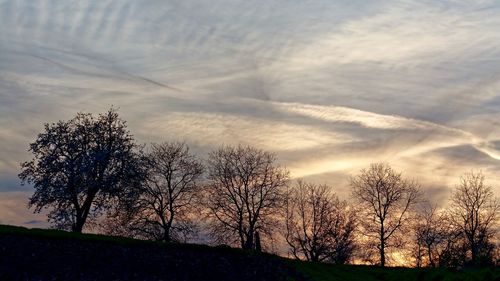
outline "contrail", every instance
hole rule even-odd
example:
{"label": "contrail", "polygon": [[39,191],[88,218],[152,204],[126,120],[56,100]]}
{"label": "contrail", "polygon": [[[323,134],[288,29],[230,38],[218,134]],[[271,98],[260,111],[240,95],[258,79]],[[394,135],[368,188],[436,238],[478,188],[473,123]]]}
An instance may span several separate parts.
{"label": "contrail", "polygon": [[[48,58],[43,56],[32,54],[28,54],[28,55],[37,59],[42,60],[55,65],[59,67],[67,70],[85,75],[92,76],[100,77],[121,78],[120,76],[115,76],[107,74],[100,73],[96,73],[82,70],[59,62],[53,59]],[[156,81],[152,79],[137,75],[131,74],[130,73],[113,69],[114,72],[135,80],[139,80],[157,86],[179,92],[183,92],[181,89],[167,85],[163,83]],[[82,57],[88,58],[86,55]]]}

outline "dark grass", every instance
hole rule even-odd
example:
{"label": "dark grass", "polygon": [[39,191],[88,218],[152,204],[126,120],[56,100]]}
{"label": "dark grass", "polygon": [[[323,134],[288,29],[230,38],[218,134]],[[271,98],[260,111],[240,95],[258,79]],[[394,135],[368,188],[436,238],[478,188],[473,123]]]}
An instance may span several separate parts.
{"label": "dark grass", "polygon": [[278,256],[232,248],[225,246],[212,247],[203,245],[155,242],[92,234],[81,234],[55,230],[35,229],[0,225],[0,281],[17,280],[76,280],[87,281],[110,280],[215,280],[221,281],[230,280],[250,281],[261,280],[305,281],[310,280]]}
{"label": "dark grass", "polygon": [[157,241],[135,239],[118,236],[111,236],[107,235],[86,233],[84,234],[52,229],[27,228],[18,226],[4,225],[0,225],[0,235],[12,235],[46,239],[55,240],[76,240],[90,242],[96,242],[124,246],[151,246],[171,249],[180,248],[190,250],[194,250],[224,253],[236,253],[249,255],[256,254],[253,252],[245,251],[227,246],[212,246],[196,244],[182,243],[168,243]]}
{"label": "dark grass", "polygon": [[[0,225],[0,237],[17,237],[21,240],[31,239],[45,241],[49,244],[78,243],[89,245],[102,245],[112,247],[146,249],[157,252],[166,251],[170,253],[197,253],[201,256],[208,255],[226,256],[228,259],[220,259],[230,267],[233,260],[239,257],[253,261],[262,260],[256,264],[271,263],[278,266],[280,270],[284,270],[283,274],[290,275],[286,280],[305,280],[320,281],[355,280],[378,281],[384,280],[391,281],[419,281],[423,280],[438,281],[500,281],[500,268],[467,268],[459,270],[453,269],[412,268],[392,267],[383,268],[375,266],[351,265],[335,265],[300,261],[283,258],[269,254],[265,254],[222,246],[213,247],[204,245],[171,243],[140,240],[128,238],[93,234],[82,234],[50,229],[30,229],[22,227],[4,225]],[[200,262],[205,263],[214,263],[213,266],[217,267],[216,261],[208,259]],[[295,271],[306,278],[299,278],[292,272]],[[288,271],[285,267],[289,267],[292,271]],[[230,274],[238,275],[238,271]],[[280,264],[285,264],[284,268]]]}
{"label": "dark grass", "polygon": [[425,268],[383,267],[360,265],[337,265],[289,260],[288,263],[314,280],[330,281],[347,280],[380,281],[380,280],[389,281],[470,281],[500,281],[500,268],[468,268],[459,270],[455,269],[439,268]]}

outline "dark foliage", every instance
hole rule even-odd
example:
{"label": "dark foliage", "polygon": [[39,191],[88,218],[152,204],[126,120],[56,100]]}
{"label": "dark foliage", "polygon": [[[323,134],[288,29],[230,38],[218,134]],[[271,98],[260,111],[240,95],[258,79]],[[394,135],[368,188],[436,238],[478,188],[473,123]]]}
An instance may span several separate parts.
{"label": "dark foliage", "polygon": [[118,114],[113,108],[95,118],[92,114],[78,113],[73,119],[45,125],[44,132],[40,133],[36,141],[30,144],[30,151],[35,155],[32,160],[22,163],[22,171],[19,176],[23,183],[33,184],[35,191],[29,202],[30,207],[35,207],[35,211],[39,212],[45,208],[50,209],[49,219],[56,228],[81,232],[88,219],[94,218],[110,205],[109,201],[115,198],[129,198],[134,196],[133,191],[130,187],[142,180],[142,172],[139,158],[136,152],[138,148],[124,121],[119,118]]}

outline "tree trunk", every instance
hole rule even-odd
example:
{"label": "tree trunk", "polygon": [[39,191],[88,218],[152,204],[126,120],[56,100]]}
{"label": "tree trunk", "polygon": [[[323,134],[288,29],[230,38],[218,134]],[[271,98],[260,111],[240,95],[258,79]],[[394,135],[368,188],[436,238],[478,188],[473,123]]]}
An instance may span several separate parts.
{"label": "tree trunk", "polygon": [[254,248],[254,244],[253,239],[254,234],[252,230],[248,235],[245,235],[247,239],[246,240],[243,246],[243,249],[250,250]]}
{"label": "tree trunk", "polygon": [[383,267],[385,267],[385,246],[384,244],[386,243],[381,243],[380,252],[380,265]]}
{"label": "tree trunk", "polygon": [[78,217],[77,218],[76,223],[74,224],[72,228],[72,232],[81,233],[82,233],[83,227],[83,226],[85,222],[82,218]]}
{"label": "tree trunk", "polygon": [[262,250],[261,245],[259,232],[256,232],[255,235],[255,250],[259,252],[263,251]]}
{"label": "tree trunk", "polygon": [[417,268],[420,268],[421,267],[422,259],[421,247],[420,243],[418,243],[417,248],[416,265]]}
{"label": "tree trunk", "polygon": [[432,267],[436,267],[433,259],[432,254],[431,248],[429,245],[427,248],[429,263],[429,265]]}
{"label": "tree trunk", "polygon": [[380,231],[380,266],[385,267],[385,247],[384,230],[384,226],[382,223]]}
{"label": "tree trunk", "polygon": [[170,204],[169,217],[167,223],[164,228],[164,241],[167,242],[171,242],[171,231],[174,217],[174,213],[173,209]]}
{"label": "tree trunk", "polygon": [[473,265],[477,265],[477,249],[476,245],[472,240],[471,245],[471,261]]}
{"label": "tree trunk", "polygon": [[164,236],[163,238],[164,242],[171,242],[170,231],[170,227],[165,227],[164,230]]}
{"label": "tree trunk", "polygon": [[244,246],[243,244],[243,249],[248,250],[254,249],[253,248],[253,235],[249,235],[247,238],[247,242],[246,240]]}
{"label": "tree trunk", "polygon": [[98,189],[94,189],[90,191],[82,206],[79,212],[77,211],[76,223],[73,225],[72,230],[73,232],[82,233],[83,227],[89,214],[90,210],[92,206],[92,203],[98,191]]}

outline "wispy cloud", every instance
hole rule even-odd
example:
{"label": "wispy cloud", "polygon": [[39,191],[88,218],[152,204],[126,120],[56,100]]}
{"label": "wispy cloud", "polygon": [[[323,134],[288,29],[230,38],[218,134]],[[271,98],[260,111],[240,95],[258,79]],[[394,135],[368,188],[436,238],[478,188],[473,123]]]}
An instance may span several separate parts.
{"label": "wispy cloud", "polygon": [[328,144],[348,143],[357,140],[346,134],[323,130],[305,125],[289,124],[291,123],[262,119],[254,117],[242,117],[234,115],[193,112],[191,113],[180,113],[168,114],[158,119],[149,120],[139,132],[146,134],[146,132],[156,132],[158,137],[171,135],[174,136],[182,136],[191,142],[195,142],[201,145],[215,147],[222,144],[230,144],[234,145],[240,143],[251,145],[257,145],[264,149],[279,152],[309,149]]}
{"label": "wispy cloud", "polygon": [[[281,162],[291,169],[293,176],[333,183],[346,197],[348,177],[373,161],[388,161],[397,168],[419,179],[428,190],[443,200],[459,174],[472,168],[484,170],[500,192],[499,162],[500,52],[500,5],[495,1],[289,1],[285,0],[267,1],[222,0],[206,1],[58,1],[0,0],[0,198],[12,202],[30,194],[1,192],[20,188],[17,179],[19,163],[28,159],[27,146],[43,128],[42,124],[72,117],[77,111],[102,112],[111,105],[116,106],[139,141],[147,142],[181,138],[203,153],[221,144],[246,143],[277,152]],[[0,220],[20,224],[30,221],[29,216],[18,208],[13,212],[0,212]]]}
{"label": "wispy cloud", "polygon": [[31,193],[29,192],[2,192],[0,198],[0,224],[4,224],[19,225],[30,227],[48,227],[48,223],[46,219],[46,214],[42,212],[43,213],[37,214],[33,214],[27,207],[28,199]]}

